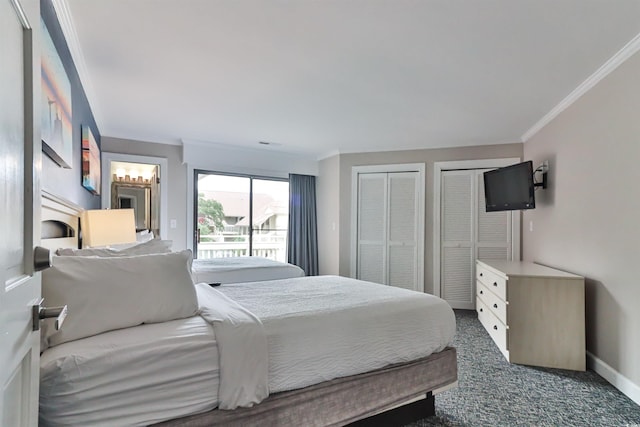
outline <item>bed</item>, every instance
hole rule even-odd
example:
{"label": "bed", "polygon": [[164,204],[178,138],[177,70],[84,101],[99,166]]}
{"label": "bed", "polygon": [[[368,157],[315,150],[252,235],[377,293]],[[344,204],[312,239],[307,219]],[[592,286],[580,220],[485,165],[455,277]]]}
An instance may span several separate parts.
{"label": "bed", "polygon": [[[130,327],[121,327],[77,339],[73,337],[46,350],[41,357],[41,425],[146,425],[156,423],[167,426],[244,425],[344,425],[352,422],[392,417],[393,423],[409,422],[401,416],[424,417],[433,413],[433,392],[456,383],[457,373],[455,349],[449,347],[455,328],[453,313],[446,303],[432,296],[340,277],[296,278],[227,284],[214,288],[204,283],[193,286],[197,299],[199,315]],[[49,219],[49,202],[43,202],[43,222]],[[56,237],[49,237],[47,247],[57,247]],[[170,254],[166,257],[182,262],[181,255]],[[67,263],[103,262],[91,259]],[[74,224],[75,216],[70,215],[67,222]],[[230,378],[243,378],[240,382],[229,382]],[[99,317],[97,305],[92,314]],[[111,296],[105,292],[103,303]],[[69,319],[75,311],[70,306]]]}
{"label": "bed", "polygon": [[299,267],[295,265],[276,261],[261,257],[249,256],[244,257],[234,257],[203,259],[193,259],[192,272],[194,282],[217,283],[225,284],[232,283],[258,281],[267,280],[284,279],[296,277],[301,277],[305,275],[304,271]]}
{"label": "bed", "polygon": [[[305,276],[304,271],[296,265],[280,262],[262,257],[250,256],[235,257],[200,259],[192,260],[191,272],[194,282],[217,283],[223,284],[244,282],[283,279]],[[135,243],[120,245],[115,245],[109,248],[97,248],[79,249],[73,245],[78,243],[74,238],[58,239],[47,238],[47,244],[57,255],[68,256],[88,256],[115,257],[141,255],[148,253],[171,253],[172,241],[153,238],[153,234],[144,234],[142,239]],[[46,227],[48,237],[52,232],[64,232],[76,235],[75,230],[76,226],[67,226],[58,220],[49,219],[43,223]],[[64,213],[52,211],[55,217],[64,219]]]}

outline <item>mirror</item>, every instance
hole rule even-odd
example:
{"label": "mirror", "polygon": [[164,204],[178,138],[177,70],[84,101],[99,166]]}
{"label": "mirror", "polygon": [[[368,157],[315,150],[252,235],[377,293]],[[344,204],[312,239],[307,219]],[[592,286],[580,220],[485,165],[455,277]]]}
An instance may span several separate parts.
{"label": "mirror", "polygon": [[134,209],[136,225],[136,231],[147,230],[152,230],[151,220],[151,186],[137,187],[133,185],[121,184],[113,181],[112,195],[113,201],[110,207],[120,209]]}
{"label": "mirror", "polygon": [[114,209],[127,208],[134,209],[136,222],[136,231],[149,230],[156,236],[160,236],[159,215],[159,201],[160,197],[159,190],[160,182],[158,176],[158,165],[130,163],[124,162],[111,162],[111,193],[110,208]]}

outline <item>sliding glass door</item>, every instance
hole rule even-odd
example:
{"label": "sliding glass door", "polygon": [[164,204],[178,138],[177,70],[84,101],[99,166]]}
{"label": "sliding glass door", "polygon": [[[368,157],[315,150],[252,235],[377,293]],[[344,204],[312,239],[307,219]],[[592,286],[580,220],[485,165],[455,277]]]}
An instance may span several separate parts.
{"label": "sliding glass door", "polygon": [[252,178],[252,193],[251,240],[251,254],[279,261],[286,262],[286,251],[289,211],[289,181],[279,181],[260,178]]}
{"label": "sliding glass door", "polygon": [[279,261],[286,262],[286,246],[288,223],[288,211],[289,185],[287,180],[246,175],[235,175],[223,174],[207,171],[195,170],[195,226],[194,237],[195,257],[200,258],[234,257],[241,256],[260,256]]}

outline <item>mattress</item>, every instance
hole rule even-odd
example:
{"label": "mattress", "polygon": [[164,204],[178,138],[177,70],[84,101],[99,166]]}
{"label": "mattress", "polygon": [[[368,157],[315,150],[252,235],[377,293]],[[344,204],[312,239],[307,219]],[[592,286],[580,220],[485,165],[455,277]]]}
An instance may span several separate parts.
{"label": "mattress", "polygon": [[224,284],[230,283],[247,282],[282,279],[305,276],[305,273],[301,268],[292,264],[284,263],[261,257],[250,257],[236,257],[201,259],[193,259],[192,274],[195,283],[203,282],[208,283],[212,283],[216,282]]}
{"label": "mattress", "polygon": [[[453,309],[443,300],[428,294],[336,276],[316,276],[281,280],[230,284],[214,288],[202,284],[197,287],[203,317],[207,318],[206,307],[202,307],[207,292],[211,297],[218,292],[237,303],[259,319],[267,339],[268,385],[270,393],[296,389],[336,378],[362,373],[396,363],[402,363],[421,358],[442,350],[453,341],[456,325]],[[235,311],[229,327],[238,327],[240,321]],[[227,343],[219,348],[222,355],[225,348],[233,354],[238,354],[238,350],[229,348]],[[218,335],[218,323],[214,323],[214,329]],[[236,366],[233,372],[242,372]],[[222,363],[221,372],[227,369]]]}
{"label": "mattress", "polygon": [[151,423],[210,410],[217,406],[219,377],[217,344],[211,325],[199,316],[155,324],[150,324],[114,331],[52,347],[41,355],[40,410],[40,426],[81,425],[104,426],[145,425]]}

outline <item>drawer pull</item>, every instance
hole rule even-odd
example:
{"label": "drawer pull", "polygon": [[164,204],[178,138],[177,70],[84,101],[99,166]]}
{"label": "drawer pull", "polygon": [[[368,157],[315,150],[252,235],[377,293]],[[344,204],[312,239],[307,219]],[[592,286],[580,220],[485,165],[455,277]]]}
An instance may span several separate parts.
{"label": "drawer pull", "polygon": [[498,330],[498,329],[497,325],[494,325],[493,328],[494,330]]}
{"label": "drawer pull", "polygon": [[483,312],[483,308],[480,308],[479,311],[482,312]]}
{"label": "drawer pull", "polygon": [[493,286],[496,286],[497,288],[497,282],[493,282]]}
{"label": "drawer pull", "polygon": [[496,305],[494,302],[493,307],[497,309],[498,308],[497,303]]}
{"label": "drawer pull", "polygon": [[483,273],[479,273],[479,276],[482,277],[483,277]]}
{"label": "drawer pull", "polygon": [[483,294],[483,290],[480,290],[479,294],[480,292],[481,296]]}

